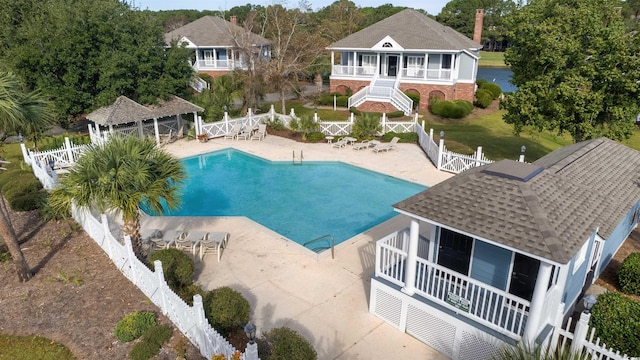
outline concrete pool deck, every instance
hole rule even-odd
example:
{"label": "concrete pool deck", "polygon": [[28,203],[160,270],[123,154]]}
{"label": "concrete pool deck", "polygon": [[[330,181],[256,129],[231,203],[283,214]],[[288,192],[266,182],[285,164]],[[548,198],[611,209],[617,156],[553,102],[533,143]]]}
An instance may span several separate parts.
{"label": "concrete pool deck", "polygon": [[[187,228],[191,230],[225,231],[231,233],[228,244],[218,264],[215,255],[206,255],[203,262],[196,261],[197,282],[208,290],[223,286],[229,286],[241,292],[250,302],[252,309],[252,320],[256,323],[259,334],[275,327],[287,326],[297,331],[310,341],[318,353],[318,359],[446,359],[448,358],[410,336],[400,332],[368,312],[370,281],[375,262],[375,240],[409,224],[408,217],[399,215],[336,246],[334,260],[328,251],[318,255],[245,217],[144,217],[142,227],[173,228]],[[301,150],[306,161],[337,160],[424,185],[431,186],[453,175],[437,171],[419,147],[412,144],[399,144],[396,150],[375,154],[371,150],[355,151],[349,146],[337,149],[328,144],[305,144],[274,136],[268,136],[262,141],[254,141],[214,139],[206,143],[182,140],[164,147],[171,153],[180,158],[232,147],[271,160],[291,161],[294,149],[298,158]]]}

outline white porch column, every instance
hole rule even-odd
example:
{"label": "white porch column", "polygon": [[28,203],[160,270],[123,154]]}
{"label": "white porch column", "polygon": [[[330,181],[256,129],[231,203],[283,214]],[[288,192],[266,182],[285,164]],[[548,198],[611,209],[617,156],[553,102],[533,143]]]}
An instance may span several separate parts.
{"label": "white porch column", "polygon": [[413,295],[415,292],[415,282],[416,276],[417,256],[418,247],[419,231],[419,222],[415,219],[411,220],[410,228],[409,243],[407,255],[404,286],[401,291],[409,295]]}
{"label": "white porch column", "polygon": [[157,118],[155,118],[153,119],[154,123],[154,132],[157,146],[160,146],[160,140],[158,124]]}
{"label": "white porch column", "polygon": [[331,74],[333,74],[333,70],[335,63],[335,55],[333,49],[331,52]]}
{"label": "white porch column", "polygon": [[357,59],[357,53],[355,50],[353,53],[353,71],[352,75],[356,76]]}
{"label": "white porch column", "polygon": [[423,79],[427,79],[427,75],[428,61],[428,53],[425,53],[424,60],[424,66]]}
{"label": "white porch column", "polygon": [[530,304],[531,304],[523,337],[529,344],[533,344],[537,337],[543,309],[549,281],[552,269],[552,265],[542,262],[541,261],[534,290]]}

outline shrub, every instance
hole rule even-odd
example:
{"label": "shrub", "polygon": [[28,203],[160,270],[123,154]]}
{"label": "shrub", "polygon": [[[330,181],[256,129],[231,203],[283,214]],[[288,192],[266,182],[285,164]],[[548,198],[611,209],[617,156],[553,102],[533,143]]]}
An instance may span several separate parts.
{"label": "shrub", "polygon": [[32,192],[25,194],[15,196],[10,200],[8,201],[11,208],[16,211],[29,211],[39,209],[45,201],[47,194],[45,190],[39,190],[41,191]]}
{"label": "shrub", "polygon": [[497,99],[502,93],[500,86],[494,83],[492,83],[486,82],[479,87],[480,89],[488,91],[492,96],[493,99]]}
{"label": "shrub", "polygon": [[418,136],[416,132],[402,133],[389,132],[384,134],[381,138],[382,141],[386,142],[390,142],[393,138],[394,137],[398,137],[399,139],[398,143],[417,143],[418,139]]}
{"label": "shrub", "polygon": [[405,96],[406,94],[413,102],[414,108],[418,103],[419,105],[420,99],[420,94],[418,94],[411,92],[405,92]]}
{"label": "shrub", "polygon": [[292,329],[283,327],[281,328],[274,328],[265,335],[265,345],[269,348],[261,351],[269,355],[261,357],[268,360],[312,360],[317,359],[317,354],[315,350],[307,340]]}
{"label": "shrub", "polygon": [[173,248],[169,249],[164,249],[153,252],[148,256],[150,267],[155,260],[160,260],[162,264],[164,275],[168,285],[174,292],[180,292],[183,287],[193,284],[194,278],[194,265],[192,259],[186,254],[178,249]]}
{"label": "shrub", "polygon": [[462,107],[465,111],[469,113],[473,111],[474,107],[474,106],[471,102],[463,100],[454,100],[454,103],[458,106]]}
{"label": "shrub", "polygon": [[273,121],[269,120],[266,123],[268,127],[273,129],[277,131],[281,131],[286,129],[285,125],[282,122],[279,117],[275,116]]}
{"label": "shrub", "polygon": [[141,336],[146,330],[156,325],[156,317],[153,312],[143,311],[128,314],[116,324],[114,334],[117,339],[123,342],[129,342],[134,340]]}
{"label": "shrub", "polygon": [[391,112],[386,115],[389,118],[396,118],[405,116],[404,112],[399,110],[397,111]]}
{"label": "shrub", "polygon": [[624,293],[636,295],[640,295],[640,252],[630,254],[630,255],[625,258],[618,270],[618,280],[621,289]]}
{"label": "shrub", "polygon": [[633,357],[640,356],[640,327],[640,302],[631,299],[619,293],[610,292],[598,296],[597,301],[591,312],[590,326],[596,328],[596,336],[600,337],[603,343],[621,352]]}
{"label": "shrub", "polygon": [[38,149],[40,151],[54,150],[62,148],[65,146],[65,137],[68,137],[71,142],[75,145],[82,145],[91,143],[90,137],[87,135],[77,135],[63,134],[63,135],[48,137],[44,138],[42,142],[39,144]]}
{"label": "shrub", "polygon": [[312,142],[321,142],[325,140],[325,134],[324,134],[321,132],[312,132],[307,135],[307,141]]}
{"label": "shrub", "polygon": [[485,84],[489,82],[485,79],[477,79],[476,83],[479,89],[483,84]]}
{"label": "shrub", "polygon": [[129,357],[134,360],[147,360],[159,354],[161,346],[170,339],[172,334],[172,330],[171,327],[164,325],[156,325],[146,330],[142,335],[141,342],[134,345],[129,354]]}
{"label": "shrub", "polygon": [[493,102],[493,98],[491,93],[488,91],[483,89],[479,89],[476,91],[475,98],[475,105],[481,108],[487,108]]}
{"label": "shrub", "polygon": [[203,299],[203,304],[206,316],[211,326],[224,336],[227,336],[233,328],[246,324],[249,320],[250,316],[250,306],[248,301],[239,292],[234,290],[229,287],[221,287],[208,292]]}
{"label": "shrub", "polygon": [[366,113],[361,116],[358,116],[354,122],[351,132],[356,138],[363,139],[369,138],[377,134],[381,129],[379,118],[374,114],[370,113]]}
{"label": "shrub", "polygon": [[431,102],[431,106],[430,111],[435,115],[446,118],[454,118],[458,119],[464,117],[470,113],[467,109],[469,108],[467,104],[464,104],[463,100],[458,101],[440,100],[434,98]]}
{"label": "shrub", "polygon": [[298,131],[300,129],[300,125],[299,121],[295,118],[292,117],[289,123],[289,128],[294,131]]}
{"label": "shrub", "polygon": [[204,297],[206,293],[199,284],[192,284],[190,285],[184,286],[177,291],[178,296],[190,306],[194,305],[193,304],[193,297],[197,294],[202,295],[200,296]]}
{"label": "shrub", "polygon": [[362,114],[362,112],[355,107],[350,107],[349,109],[351,113],[352,113],[356,116],[361,116]]}
{"label": "shrub", "polygon": [[[331,106],[333,106],[334,102],[334,96],[335,95],[332,94],[328,95],[322,95],[318,101],[317,102],[318,105]],[[349,96],[341,95],[336,95],[335,100],[336,98],[336,106],[343,107],[347,107],[348,103]]]}

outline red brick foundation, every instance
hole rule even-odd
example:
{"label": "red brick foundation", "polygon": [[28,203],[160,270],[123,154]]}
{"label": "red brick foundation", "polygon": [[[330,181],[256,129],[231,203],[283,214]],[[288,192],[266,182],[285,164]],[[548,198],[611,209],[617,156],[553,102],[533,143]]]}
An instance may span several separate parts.
{"label": "red brick foundation", "polygon": [[232,71],[230,70],[219,70],[214,71],[210,70],[201,70],[197,72],[201,74],[207,74],[211,76],[214,79],[223,75],[227,75],[232,73]]}
{"label": "red brick foundation", "polygon": [[[430,97],[437,97],[446,100],[466,100],[472,102],[474,101],[475,83],[459,83],[452,85],[422,84],[408,83],[400,83],[400,90],[404,92],[412,92],[420,94],[420,100],[419,109],[423,110],[428,108],[429,104]],[[365,87],[370,85],[370,81],[356,80],[346,80],[340,79],[330,81],[330,92],[346,93],[346,89],[349,88],[355,93]],[[358,107],[359,110],[364,111],[389,112],[398,110],[389,103],[377,103],[367,102]],[[380,106],[375,106],[372,104],[380,104]],[[386,109],[384,110],[372,110],[374,109]]]}

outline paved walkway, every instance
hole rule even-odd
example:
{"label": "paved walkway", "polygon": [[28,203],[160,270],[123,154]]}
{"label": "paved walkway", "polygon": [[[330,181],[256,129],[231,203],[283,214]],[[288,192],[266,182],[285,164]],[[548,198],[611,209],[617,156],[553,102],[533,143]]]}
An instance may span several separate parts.
{"label": "paved walkway", "polygon": [[[368,312],[370,280],[375,262],[375,240],[409,224],[408,218],[399,215],[338,245],[333,260],[328,251],[318,255],[272,231],[244,217],[145,218],[142,225],[163,228],[187,227],[191,230],[227,231],[232,235],[219,263],[214,255],[207,255],[203,262],[197,262],[197,282],[207,289],[229,286],[241,292],[249,301],[252,307],[252,318],[261,333],[274,327],[287,326],[299,332],[312,343],[321,359],[445,359],[447,358],[410,336],[400,332]],[[264,141],[241,141],[217,139],[204,143],[182,140],[167,146],[168,151],[180,157],[190,156],[231,147],[273,160],[291,161],[293,150],[298,154],[303,151],[305,160],[337,160],[429,186],[452,176],[436,170],[418,146],[410,144],[399,144],[397,150],[376,154],[371,151],[355,151],[351,147],[336,149],[327,144],[304,144],[273,136],[267,136]]]}

